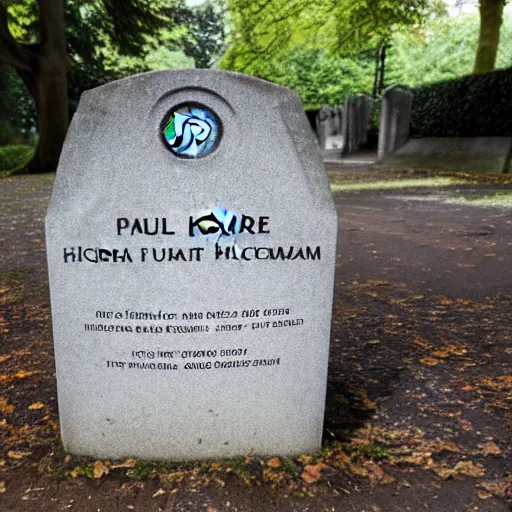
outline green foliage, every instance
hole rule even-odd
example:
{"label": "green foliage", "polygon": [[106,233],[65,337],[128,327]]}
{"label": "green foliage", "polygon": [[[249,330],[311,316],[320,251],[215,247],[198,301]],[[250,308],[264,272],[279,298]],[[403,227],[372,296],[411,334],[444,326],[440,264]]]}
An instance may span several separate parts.
{"label": "green foliage", "polygon": [[376,444],[371,445],[359,445],[355,447],[351,454],[352,459],[356,462],[364,457],[370,458],[374,460],[380,460],[388,458],[392,455],[390,452],[381,446]]}
{"label": "green foliage", "polygon": [[[80,96],[83,91],[122,77],[150,70],[172,69],[195,66],[192,57],[212,59],[219,48],[214,38],[222,31],[220,13],[210,4],[196,8],[190,8],[181,0],[66,0],[65,5],[66,39],[69,59],[69,76],[68,91],[71,113],[75,110]],[[9,28],[16,40],[26,44],[37,44],[40,39],[39,28],[39,13],[36,0],[5,0],[8,6]]]}
{"label": "green foliage", "polygon": [[[431,8],[437,15],[426,18],[427,6],[419,3],[395,5],[395,2],[375,2],[371,6],[366,2],[349,2],[339,1],[327,8],[327,2],[317,2],[314,9],[306,9],[304,1],[265,0],[249,3],[242,0],[234,0],[228,3],[231,28],[230,37],[231,45],[220,62],[220,68],[247,73],[298,90],[307,109],[317,109],[323,104],[341,104],[347,94],[372,93],[376,48],[386,40],[390,46],[387,53],[385,80],[386,84],[402,83],[413,86],[457,78],[471,73],[478,39],[479,19],[478,14],[455,17],[447,17],[437,5]],[[512,66],[512,15],[507,15],[503,24],[497,63],[498,67]],[[383,14],[378,21],[370,22],[367,18],[371,12]],[[406,16],[402,10],[408,5],[414,9]]]}
{"label": "green foliage", "polygon": [[291,459],[289,458],[286,458],[282,459],[282,470],[286,473],[291,474],[293,478],[298,478],[300,474],[300,470],[296,463]]}
{"label": "green foliage", "polygon": [[362,59],[339,58],[329,55],[324,50],[297,46],[291,50],[286,58],[278,60],[275,67],[274,73],[263,77],[269,80],[294,89],[298,91],[307,109],[319,109],[324,104],[342,104],[346,95],[355,92],[364,92],[371,93],[373,68],[373,62]]}
{"label": "green foliage", "polygon": [[196,66],[193,58],[188,56],[182,51],[172,51],[164,47],[162,47],[152,52],[151,52],[144,58],[144,62],[148,69],[153,71],[173,69],[182,69],[193,68]]}
{"label": "green foliage", "polygon": [[466,76],[456,80],[433,84],[413,89],[414,98],[412,112],[412,135],[424,137],[457,136],[512,136],[512,67],[486,74]]}
{"label": "green foliage", "polygon": [[[269,58],[253,64],[253,74],[258,77],[297,90],[301,96],[306,109],[317,109],[326,104],[336,105],[343,103],[345,96],[351,93],[362,92],[371,93],[373,78],[373,61],[362,58],[356,59],[336,57],[329,54],[323,49],[297,45],[289,49],[288,53],[275,58]],[[220,66],[226,68],[224,61]]]}
{"label": "green foliage", "polygon": [[422,21],[432,7],[432,2],[425,0],[339,0],[332,2],[321,0],[312,3],[308,0],[255,0],[251,2],[244,0],[229,0],[228,5],[230,32],[230,46],[223,59],[224,68],[260,76],[262,67],[267,60],[281,57],[298,45],[310,47],[324,48],[336,56],[357,54],[362,50],[372,49],[390,40],[393,32],[401,27],[416,25]]}
{"label": "green foliage", "polygon": [[83,476],[91,480],[95,479],[94,474],[94,469],[92,465],[88,464],[89,465],[80,466],[76,466],[74,470],[75,475],[78,476]]}
{"label": "green foliage", "polygon": [[142,460],[137,460],[136,465],[132,468],[127,470],[126,475],[130,478],[137,481],[142,481],[147,479],[151,473],[152,468],[150,463],[146,461]]}
{"label": "green foliage", "polygon": [[34,101],[13,69],[5,65],[0,65],[0,145],[8,144],[21,139],[28,140],[30,133],[36,122],[35,117],[36,117]]}
{"label": "green foliage", "polygon": [[211,66],[220,55],[224,47],[225,42],[224,21],[224,16],[223,11],[225,7],[225,0],[217,0],[215,3],[211,2],[207,2],[194,8],[183,8],[181,17],[186,25],[186,31],[179,41],[185,55],[194,59],[195,67],[200,68],[207,68]]}
{"label": "green foliage", "polygon": [[34,147],[23,145],[8,145],[6,146],[0,146],[0,172],[16,170],[21,167],[32,158],[34,151]]}
{"label": "green foliage", "polygon": [[[390,85],[396,83],[400,83],[413,86],[453,79],[472,73],[478,40],[479,24],[479,15],[468,14],[455,17],[439,17],[427,23],[425,27],[417,31],[396,33],[392,40],[388,55],[386,70],[386,83]],[[512,14],[505,16],[502,28],[496,67],[501,68],[512,66]]]}

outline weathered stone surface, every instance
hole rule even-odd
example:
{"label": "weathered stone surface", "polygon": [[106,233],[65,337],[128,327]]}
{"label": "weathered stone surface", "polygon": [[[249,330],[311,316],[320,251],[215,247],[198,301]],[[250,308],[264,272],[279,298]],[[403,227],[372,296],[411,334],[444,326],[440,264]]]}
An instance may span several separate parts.
{"label": "weathered stone surface", "polygon": [[383,94],[380,125],[379,132],[378,155],[378,160],[381,161],[401,147],[409,140],[413,95],[408,89],[397,84],[386,89]]}
{"label": "weathered stone surface", "polygon": [[[289,90],[246,76],[216,71],[189,70],[146,74],[114,82],[84,94],[70,128],[57,174],[46,223],[60,417],[64,446],[73,453],[113,458],[130,457],[188,459],[231,456],[250,452],[285,455],[319,449],[325,397],[335,255],[336,215],[317,146],[297,95]],[[165,144],[178,146],[167,123],[164,143],[162,122],[174,106],[190,103],[205,106],[216,114],[222,125],[217,147],[204,158],[179,158]]]}

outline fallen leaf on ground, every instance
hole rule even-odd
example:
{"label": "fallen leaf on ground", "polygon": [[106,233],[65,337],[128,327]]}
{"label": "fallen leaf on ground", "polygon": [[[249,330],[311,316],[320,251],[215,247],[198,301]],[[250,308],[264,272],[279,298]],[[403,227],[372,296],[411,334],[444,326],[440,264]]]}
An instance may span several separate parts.
{"label": "fallen leaf on ground", "polygon": [[409,456],[401,457],[399,461],[406,464],[419,465],[426,467],[431,467],[434,462],[431,456],[433,454],[429,452],[423,453],[414,453]]}
{"label": "fallen leaf on ground", "polygon": [[7,354],[5,355],[0,355],[0,363],[2,363],[11,358],[11,356]]}
{"label": "fallen leaf on ground", "polygon": [[485,475],[485,469],[482,464],[478,463],[475,464],[471,461],[461,461],[456,464],[454,469],[456,472],[462,475],[477,477],[481,477]]}
{"label": "fallen leaf on ground", "polygon": [[365,465],[368,470],[368,476],[370,481],[372,485],[379,483],[380,484],[387,484],[391,483],[395,481],[395,479],[389,475],[387,475],[379,465],[372,463],[366,463]]}
{"label": "fallen leaf on ground", "polygon": [[477,463],[476,464],[471,461],[459,461],[453,469],[448,468],[445,466],[436,466],[432,468],[435,473],[439,476],[444,479],[448,479],[459,475],[475,477],[481,477],[485,475],[485,468],[481,464]]}
{"label": "fallen leaf on ground", "polygon": [[438,439],[436,440],[425,443],[425,447],[429,452],[436,453],[449,452],[456,453],[460,453],[461,451],[457,444],[453,442],[449,441],[445,441]]}
{"label": "fallen leaf on ground", "polygon": [[40,409],[45,407],[45,404],[41,402],[35,402],[28,406],[28,409],[33,410],[35,410]]}
{"label": "fallen leaf on ground", "polygon": [[498,377],[503,381],[510,386],[512,386],[512,375],[505,375],[503,376]]}
{"label": "fallen leaf on ground", "polygon": [[23,379],[28,377],[32,375],[32,373],[30,372],[26,372],[22,370],[19,370],[14,376],[19,379]]}
{"label": "fallen leaf on ground", "polygon": [[12,451],[8,451],[7,456],[12,459],[17,460],[18,460],[31,455],[32,453],[33,452],[25,451],[18,451],[10,450]]}
{"label": "fallen leaf on ground", "polygon": [[459,423],[463,430],[468,431],[473,431],[472,424],[469,420],[461,419],[460,418]]}
{"label": "fallen leaf on ground", "polygon": [[301,477],[307,484],[316,483],[321,477],[321,471],[328,467],[324,463],[320,462],[312,466],[311,464],[305,466],[304,471],[301,475]]}
{"label": "fallen leaf on ground", "polygon": [[279,458],[280,457],[274,457],[268,460],[266,465],[271,468],[276,469],[280,468],[281,466],[281,462]]}
{"label": "fallen leaf on ground", "polygon": [[478,447],[480,449],[480,453],[486,456],[489,455],[499,455],[503,453],[496,443],[492,442],[487,442],[489,443],[479,444]]}
{"label": "fallen leaf on ground", "polygon": [[492,494],[488,492],[483,491],[479,491],[477,494],[480,499],[484,499],[484,500],[492,497]]}
{"label": "fallen leaf on ground", "polygon": [[349,467],[351,473],[357,476],[364,477],[365,479],[368,475],[368,469],[357,464],[351,464]]}
{"label": "fallen leaf on ground", "polygon": [[276,472],[269,468],[265,468],[264,470],[263,468],[263,480],[266,482],[272,482],[274,486],[274,484],[279,484],[284,481],[285,477],[285,473],[281,472]]}
{"label": "fallen leaf on ground", "polygon": [[112,470],[113,469],[127,468],[131,468],[135,467],[137,463],[136,459],[130,458],[124,461],[124,462],[110,466]]}
{"label": "fallen leaf on ground", "polygon": [[160,489],[156,492],[154,493],[152,497],[154,498],[162,495],[166,494],[166,491],[165,490],[161,488],[162,489]]}
{"label": "fallen leaf on ground", "polygon": [[7,415],[11,414],[15,409],[15,406],[11,405],[9,405],[7,399],[0,397],[0,413]]}
{"label": "fallen leaf on ground", "polygon": [[467,348],[461,345],[457,345],[452,343],[449,343],[445,348],[449,353],[455,355],[459,356],[463,355],[467,353]]}
{"label": "fallen leaf on ground", "polygon": [[502,498],[509,497],[508,495],[512,496],[512,475],[507,478],[499,479],[480,483],[479,486],[496,496]]}
{"label": "fallen leaf on ground", "polygon": [[437,359],[428,357],[427,357],[420,359],[420,361],[423,364],[430,366],[435,366],[439,364],[441,362]]}
{"label": "fallen leaf on ground", "polygon": [[109,466],[105,464],[101,461],[100,460],[96,460],[93,464],[93,475],[95,479],[100,479],[103,475],[107,475],[108,474],[110,470]]}
{"label": "fallen leaf on ground", "polygon": [[1,481],[3,482],[0,482],[0,494],[2,494],[6,492],[6,487],[5,482]]}
{"label": "fallen leaf on ground", "polygon": [[161,484],[165,487],[174,487],[175,485],[180,483],[187,477],[188,473],[185,471],[176,471],[169,473],[159,473],[158,476]]}
{"label": "fallen leaf on ground", "polygon": [[351,463],[351,459],[348,455],[343,452],[341,452],[335,456],[335,461],[337,466],[347,466]]}

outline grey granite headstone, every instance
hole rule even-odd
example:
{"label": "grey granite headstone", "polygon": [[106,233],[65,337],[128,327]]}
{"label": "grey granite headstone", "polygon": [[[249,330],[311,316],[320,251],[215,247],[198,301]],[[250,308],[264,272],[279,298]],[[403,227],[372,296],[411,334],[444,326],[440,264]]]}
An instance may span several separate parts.
{"label": "grey granite headstone", "polygon": [[297,94],[267,82],[227,72],[190,70],[138,75],[85,92],[71,124],[58,169],[46,225],[61,430],[65,447],[73,453],[112,458],[131,456],[177,460],[235,456],[249,452],[287,455],[320,448],[325,400],[336,240],[337,218],[317,146]]}
{"label": "grey granite headstone", "polygon": [[389,155],[405,145],[409,139],[411,119],[413,95],[411,91],[407,88],[399,85],[395,85],[386,89],[383,94],[382,103],[379,133],[378,152],[378,160],[381,161]]}

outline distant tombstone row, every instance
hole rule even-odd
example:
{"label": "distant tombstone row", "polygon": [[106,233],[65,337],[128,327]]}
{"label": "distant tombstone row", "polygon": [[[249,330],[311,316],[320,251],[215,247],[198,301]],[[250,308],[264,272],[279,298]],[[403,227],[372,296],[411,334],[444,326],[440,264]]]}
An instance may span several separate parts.
{"label": "distant tombstone row", "polygon": [[383,93],[381,118],[379,131],[378,154],[378,160],[380,161],[404,145],[409,140],[413,94],[409,90],[401,86],[396,85],[386,89]]}
{"label": "distant tombstone row", "polygon": [[333,107],[326,105],[319,111],[317,121],[317,135],[321,149],[327,151],[332,151],[336,150],[340,153],[349,154],[357,150],[361,144],[365,143],[367,139],[367,134],[372,108],[372,99],[365,95],[355,95],[346,97],[344,106]]}

